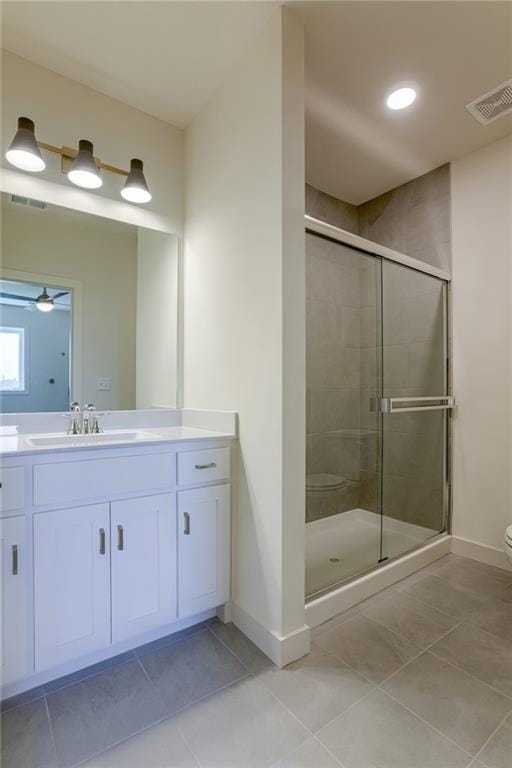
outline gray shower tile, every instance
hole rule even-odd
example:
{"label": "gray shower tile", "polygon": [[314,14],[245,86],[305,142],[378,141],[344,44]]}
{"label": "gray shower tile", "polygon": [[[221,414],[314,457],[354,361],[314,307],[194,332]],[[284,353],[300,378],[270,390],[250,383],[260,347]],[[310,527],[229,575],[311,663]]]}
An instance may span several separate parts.
{"label": "gray shower tile", "polygon": [[165,716],[164,703],[136,660],[115,667],[100,674],[47,695],[49,710],[55,741],[59,765],[66,768],[82,761],[132,735]]}
{"label": "gray shower tile", "polygon": [[512,716],[511,714],[492,737],[479,755],[482,762],[489,768],[510,768],[512,752]]}
{"label": "gray shower tile", "polygon": [[380,690],[376,690],[319,732],[318,737],[335,756],[345,768],[445,768],[463,768],[468,765],[470,759],[468,755],[413,714]]}
{"label": "gray shower tile", "polygon": [[477,594],[438,577],[435,573],[423,577],[419,575],[417,580],[404,587],[405,592],[425,603],[443,612],[457,617],[464,618],[484,605],[485,601],[483,597]]}
{"label": "gray shower tile", "polygon": [[247,670],[229,650],[215,636],[211,631],[205,631],[189,638],[185,641],[165,647],[141,657],[141,663],[165,702],[167,714],[172,714],[231,683],[247,675]]}
{"label": "gray shower tile", "polygon": [[410,660],[420,652],[419,648],[408,640],[396,634],[385,627],[361,615],[358,616],[322,634],[316,639],[316,643],[321,647],[339,658],[370,681],[377,683],[383,680]]}
{"label": "gray shower tile", "polygon": [[508,640],[495,636],[480,628],[464,622],[443,638],[431,648],[431,652],[450,662],[492,686],[512,698],[512,637]]}
{"label": "gray shower tile", "polygon": [[395,592],[389,599],[382,603],[363,608],[363,613],[368,617],[406,638],[421,648],[426,648],[438,639],[457,624],[459,619],[440,612],[436,609],[422,603],[407,595]]}
{"label": "gray shower tile", "polygon": [[54,768],[57,764],[51,736],[44,697],[4,713],[1,719],[1,762],[2,768]]}
{"label": "gray shower tile", "polygon": [[274,666],[271,660],[255,645],[232,623],[224,624],[215,617],[210,624],[211,630],[221,642],[229,648],[232,652],[252,674],[257,674]]}
{"label": "gray shower tile", "polygon": [[371,690],[372,686],[359,675],[338,659],[317,646],[313,645],[308,655],[282,669],[274,667],[260,675],[261,682],[310,730],[316,731],[339,714],[345,709]]}
{"label": "gray shower tile", "polygon": [[320,742],[313,738],[309,739],[290,755],[286,758],[276,764],[274,768],[339,768],[340,764],[327,750]]}
{"label": "gray shower tile", "polygon": [[512,700],[498,693],[485,684],[429,653],[424,653],[401,670],[383,685],[384,689],[417,714],[454,741],[462,748],[475,755],[502,720],[512,709]]}
{"label": "gray shower tile", "polygon": [[274,697],[257,679],[246,678],[225,689],[219,693],[189,708],[177,716],[177,722],[181,733],[190,749],[205,768],[261,768],[272,765],[290,753],[311,735]]}
{"label": "gray shower tile", "polygon": [[185,743],[174,719],[169,719],[151,727],[143,732],[96,756],[84,764],[84,768],[197,768],[199,764]]}

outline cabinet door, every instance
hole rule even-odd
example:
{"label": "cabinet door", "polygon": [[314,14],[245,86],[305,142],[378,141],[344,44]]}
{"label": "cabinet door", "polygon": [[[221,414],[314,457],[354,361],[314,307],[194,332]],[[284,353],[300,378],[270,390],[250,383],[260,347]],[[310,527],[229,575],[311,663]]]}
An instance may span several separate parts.
{"label": "cabinet door", "polygon": [[110,641],[110,570],[109,507],[107,503],[35,514],[34,519],[35,652],[36,671],[54,666],[109,645]]}
{"label": "cabinet door", "polygon": [[27,580],[25,553],[25,515],[0,520],[0,570],[2,582],[1,594],[2,598],[1,613],[1,657],[2,663],[1,678],[4,685],[23,677],[28,672],[27,665],[26,648],[27,629],[26,614]]}
{"label": "cabinet door", "polygon": [[176,579],[176,515],[174,494],[163,494],[111,503],[112,589],[112,641],[116,642],[170,623],[176,619],[177,584]]}
{"label": "cabinet door", "polygon": [[230,485],[219,485],[183,491],[178,494],[178,610],[181,618],[218,606],[229,600],[230,590]]}

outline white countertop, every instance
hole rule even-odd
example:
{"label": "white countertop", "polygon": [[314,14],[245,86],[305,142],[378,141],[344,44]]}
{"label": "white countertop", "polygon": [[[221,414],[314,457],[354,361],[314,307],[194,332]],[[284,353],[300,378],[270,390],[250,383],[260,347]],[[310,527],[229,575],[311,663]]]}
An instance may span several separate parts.
{"label": "white countertop", "polygon": [[[143,427],[119,430],[109,430],[98,435],[82,435],[70,436],[62,433],[8,434],[0,432],[0,457],[5,458],[42,453],[81,450],[95,450],[108,447],[135,447],[172,442],[182,442],[192,440],[206,440],[233,439],[237,436],[232,433],[203,429],[187,426],[161,426],[156,428],[152,427]],[[136,440],[128,436],[137,434]],[[49,443],[44,443],[47,438]]]}

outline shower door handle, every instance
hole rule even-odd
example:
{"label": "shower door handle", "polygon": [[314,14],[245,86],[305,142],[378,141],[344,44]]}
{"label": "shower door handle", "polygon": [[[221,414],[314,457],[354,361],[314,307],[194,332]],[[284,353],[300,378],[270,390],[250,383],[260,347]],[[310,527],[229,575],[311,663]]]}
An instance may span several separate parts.
{"label": "shower door handle", "polygon": [[381,413],[390,414],[396,413],[428,411],[445,410],[452,410],[456,404],[453,396],[440,396],[438,397],[399,397],[381,398],[379,402],[379,409]]}

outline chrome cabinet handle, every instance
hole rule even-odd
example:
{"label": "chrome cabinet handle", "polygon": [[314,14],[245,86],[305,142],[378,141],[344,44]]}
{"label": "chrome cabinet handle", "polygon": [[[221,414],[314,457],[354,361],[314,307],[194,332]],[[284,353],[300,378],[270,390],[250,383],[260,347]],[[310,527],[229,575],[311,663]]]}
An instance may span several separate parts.
{"label": "chrome cabinet handle", "polygon": [[190,515],[188,512],[184,512],[184,535],[190,535]]}
{"label": "chrome cabinet handle", "polygon": [[117,525],[117,532],[118,536],[117,549],[121,552],[124,548],[124,533],[123,526],[121,525]]}
{"label": "chrome cabinet handle", "polygon": [[210,462],[212,463],[204,464],[196,464],[195,467],[196,470],[201,470],[205,469],[214,468],[217,466],[215,462]]}
{"label": "chrome cabinet handle", "polygon": [[13,546],[12,544],[12,575],[18,575],[18,545],[14,544]]}
{"label": "chrome cabinet handle", "polygon": [[99,554],[104,556],[106,551],[105,546],[106,542],[105,535],[105,531],[102,527],[99,530],[99,538],[100,542],[99,549]]}

